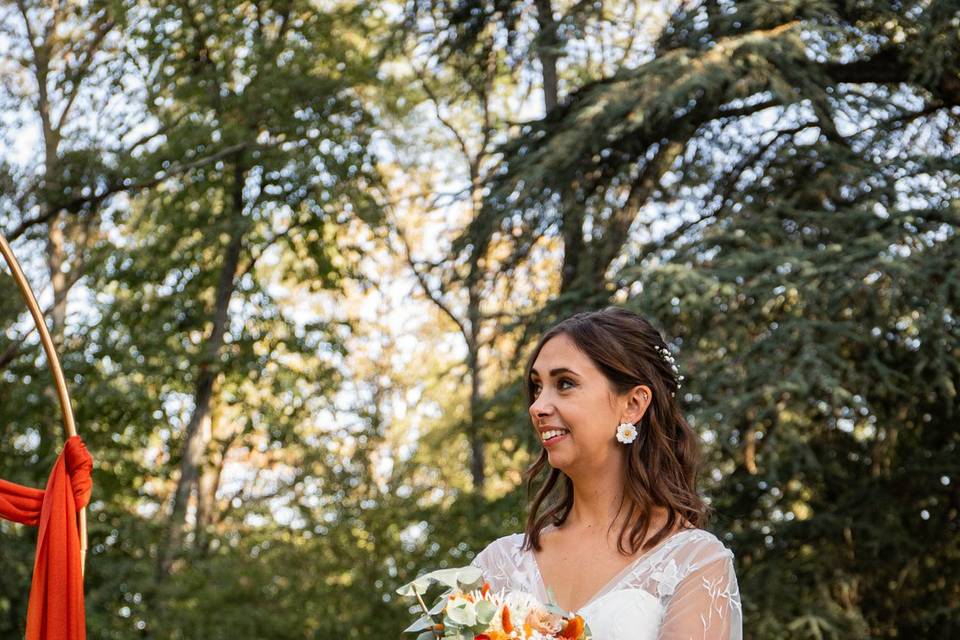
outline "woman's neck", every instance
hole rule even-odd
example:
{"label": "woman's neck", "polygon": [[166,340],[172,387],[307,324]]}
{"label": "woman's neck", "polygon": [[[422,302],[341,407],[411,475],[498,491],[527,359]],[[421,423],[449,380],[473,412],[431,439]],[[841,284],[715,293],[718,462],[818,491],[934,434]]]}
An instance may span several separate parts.
{"label": "woman's neck", "polygon": [[[608,531],[615,535],[621,530],[626,521],[630,506],[622,503],[624,492],[624,469],[615,465],[607,465],[603,473],[587,473],[571,476],[573,487],[573,504],[563,526],[586,533],[599,533]],[[663,509],[654,508],[651,514],[633,514],[634,521],[642,518],[650,518],[650,531],[657,531],[665,521],[665,513]]]}
{"label": "woman's neck", "polygon": [[571,475],[573,490],[573,504],[566,521],[572,528],[599,531],[608,529],[612,523],[620,524],[626,516],[626,509],[620,509],[623,493],[623,483],[625,459],[622,464],[607,464],[603,466],[604,472],[595,471]]}

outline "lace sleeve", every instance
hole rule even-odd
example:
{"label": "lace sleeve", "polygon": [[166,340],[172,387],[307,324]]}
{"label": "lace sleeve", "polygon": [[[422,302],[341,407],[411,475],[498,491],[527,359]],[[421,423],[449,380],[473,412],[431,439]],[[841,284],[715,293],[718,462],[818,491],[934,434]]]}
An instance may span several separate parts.
{"label": "lace sleeve", "polygon": [[665,609],[658,640],[742,640],[742,615],[739,591],[733,563],[733,553],[723,547],[719,552],[715,549],[693,566],[691,570],[677,586]]}
{"label": "lace sleeve", "polygon": [[497,590],[510,587],[510,574],[507,554],[503,551],[504,544],[503,539],[498,539],[490,544],[474,557],[470,564],[480,569],[485,579],[490,585],[493,590]]}

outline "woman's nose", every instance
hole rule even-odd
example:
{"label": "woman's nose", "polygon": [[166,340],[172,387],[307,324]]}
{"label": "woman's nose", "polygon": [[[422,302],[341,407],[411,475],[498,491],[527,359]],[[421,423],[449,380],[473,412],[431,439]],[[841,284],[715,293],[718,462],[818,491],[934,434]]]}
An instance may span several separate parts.
{"label": "woman's nose", "polygon": [[535,418],[541,416],[550,414],[550,405],[546,398],[546,392],[541,392],[531,405],[530,410],[531,415]]}

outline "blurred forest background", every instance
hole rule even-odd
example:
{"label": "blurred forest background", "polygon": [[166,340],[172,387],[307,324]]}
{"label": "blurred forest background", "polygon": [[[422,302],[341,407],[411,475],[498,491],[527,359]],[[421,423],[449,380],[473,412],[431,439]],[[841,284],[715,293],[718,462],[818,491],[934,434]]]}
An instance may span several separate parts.
{"label": "blurred forest background", "polygon": [[[946,638],[960,635],[960,469],[957,384],[960,379],[960,139],[960,4],[954,0],[884,1],[357,0],[3,1],[0,5],[0,225],[40,295],[69,379],[81,432],[96,460],[86,585],[91,639],[399,638],[412,605],[393,590],[425,569],[464,565],[494,537],[521,530],[525,515],[521,473],[537,452],[518,381],[524,358],[545,326],[575,311],[619,304],[648,315],[674,347],[685,382],[681,401],[705,448],[701,489],[717,513],[709,526],[736,554],[747,638]],[[64,438],[43,350],[6,271],[0,278],[0,478],[41,486]],[[0,522],[0,637],[22,635],[36,531]]]}

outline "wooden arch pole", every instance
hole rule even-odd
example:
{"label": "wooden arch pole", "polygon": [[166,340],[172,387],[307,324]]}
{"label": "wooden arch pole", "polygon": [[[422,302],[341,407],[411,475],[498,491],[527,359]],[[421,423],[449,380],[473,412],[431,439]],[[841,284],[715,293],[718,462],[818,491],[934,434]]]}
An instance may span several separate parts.
{"label": "wooden arch pole", "polygon": [[[0,233],[0,250],[12,274],[29,309],[38,330],[54,381],[58,396],[66,432],[68,437],[77,435],[70,397],[61,365],[43,315],[35,296],[10,246],[4,236]],[[84,571],[87,545],[86,507],[79,511],[79,525],[81,560],[81,571]]]}

